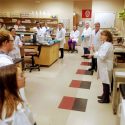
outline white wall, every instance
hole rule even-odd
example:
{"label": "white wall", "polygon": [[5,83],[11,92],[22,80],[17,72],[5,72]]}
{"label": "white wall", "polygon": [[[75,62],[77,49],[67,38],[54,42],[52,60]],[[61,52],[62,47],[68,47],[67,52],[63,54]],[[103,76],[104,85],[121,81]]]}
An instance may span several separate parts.
{"label": "white wall", "polygon": [[83,0],[81,1],[75,1],[74,4],[74,12],[76,12],[79,16],[80,21],[82,18],[82,10],[85,9],[92,9],[92,0]]}
{"label": "white wall", "polygon": [[93,12],[94,11],[116,11],[116,12],[122,9],[123,9],[124,1],[125,0],[93,0],[92,5]]}
{"label": "white wall", "polygon": [[24,1],[19,1],[15,0],[15,2],[9,1],[11,0],[5,0],[8,2],[4,2],[0,3],[0,12],[18,12],[16,13],[21,12],[30,12],[35,11],[33,12],[39,11],[37,12],[42,11],[40,12],[46,11],[50,13],[51,14],[57,15],[59,19],[70,19],[70,26],[72,26],[73,22],[73,2],[71,1],[65,1],[61,0],[57,1],[59,0],[50,1],[46,0],[47,1],[41,1],[41,3],[38,3],[40,4],[34,2],[34,0]]}
{"label": "white wall", "polygon": [[[41,3],[38,4],[34,2],[36,0],[5,0],[0,3],[0,12],[23,12],[40,11],[40,9],[43,13],[43,11],[47,11],[51,13],[52,14],[56,14],[59,18],[60,19],[70,19],[70,27],[72,27],[73,21],[73,13],[74,11],[79,14],[80,20],[81,18],[82,9],[86,9],[90,8],[91,10],[91,7],[93,11],[114,11],[116,12],[122,9],[123,9],[125,0],[81,0],[76,0],[76,2],[74,2],[71,0],[41,0]],[[118,24],[119,26],[119,23]]]}
{"label": "white wall", "polygon": [[[116,12],[117,13],[124,8],[124,0],[94,0],[92,1],[92,5],[93,13],[94,13],[97,12],[102,12],[100,11],[105,12]],[[118,15],[116,15],[116,21],[115,25],[120,31],[122,28],[121,24],[122,26],[121,22],[122,23],[120,19],[119,21],[118,17],[117,19]],[[94,14],[93,14],[93,18],[94,18]]]}

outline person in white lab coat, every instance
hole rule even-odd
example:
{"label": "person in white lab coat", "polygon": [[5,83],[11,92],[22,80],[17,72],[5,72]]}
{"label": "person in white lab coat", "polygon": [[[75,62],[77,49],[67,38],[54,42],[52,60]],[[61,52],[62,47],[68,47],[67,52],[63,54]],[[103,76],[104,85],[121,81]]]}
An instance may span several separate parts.
{"label": "person in white lab coat", "polygon": [[44,35],[43,31],[39,22],[36,22],[36,27],[33,28],[33,31],[37,33],[37,36],[44,36]]}
{"label": "person in white lab coat", "polygon": [[45,35],[50,36],[50,27],[49,29],[48,25],[46,21],[43,27],[42,26],[42,31],[44,35],[45,37]]}
{"label": "person in white lab coat", "polygon": [[16,23],[13,28],[15,28],[16,31],[25,31],[25,29],[26,27],[22,25],[21,19],[20,21],[19,18],[16,22]]}
{"label": "person in white lab coat", "polygon": [[10,35],[8,31],[4,30],[0,30],[0,67],[4,66],[5,65],[13,64],[13,61],[11,57],[9,56],[8,55],[9,52],[13,50],[14,43],[14,39],[13,39],[12,35]]}
{"label": "person in white lab coat", "polygon": [[12,51],[10,51],[8,55],[11,56],[12,59],[21,58],[20,48],[24,45],[23,44],[20,39],[20,37],[16,35],[16,33],[15,28],[10,28],[10,30],[9,30],[11,35],[13,36],[14,40],[14,47]]}
{"label": "person in white lab coat", "polygon": [[[100,23],[98,22],[96,23],[95,24],[95,28],[92,32],[91,41],[91,47],[94,47],[94,51],[98,51],[98,50],[102,43],[101,44],[100,35],[101,37]],[[90,69],[88,70],[90,71],[94,70],[97,71],[97,58],[92,57],[92,65]]]}
{"label": "person in white lab coat", "polygon": [[109,103],[110,101],[109,97],[110,93],[110,86],[112,81],[113,69],[113,59],[114,55],[113,46],[112,41],[113,43],[113,38],[111,32],[110,32],[106,30],[105,29],[102,33],[101,31],[101,38],[102,44],[99,49],[99,50],[94,53],[94,57],[96,57],[97,58],[98,72],[99,77],[102,82],[103,86],[103,94],[100,96],[97,97],[101,100],[98,100],[99,103]]}
{"label": "person in white lab coat", "polygon": [[[18,88],[20,87],[16,85],[15,86],[16,82],[20,85],[24,83],[25,78],[20,74],[22,72],[18,72],[17,76],[15,73],[16,73],[15,71],[18,71],[18,68],[15,70],[13,66],[15,66],[13,61],[11,57],[8,54],[9,52],[13,50],[14,42],[13,36],[8,31],[4,30],[0,30],[0,80],[1,84],[3,84],[0,88],[1,88],[0,92],[6,94],[5,95],[2,94],[0,97],[2,101],[4,101],[5,103],[2,102],[1,104],[2,104],[6,107],[10,109],[8,110],[7,110],[2,107],[0,107],[1,111],[0,115],[0,124],[4,124],[7,125],[5,122],[5,118],[10,116],[13,115],[13,112],[10,111],[17,111],[16,115],[15,113],[14,116],[15,117],[11,117],[12,123],[14,119],[15,120],[14,125],[17,125],[17,122],[22,120],[22,123],[19,123],[19,125],[23,125],[21,124],[28,125],[34,125],[32,124],[28,124],[28,122],[23,122],[26,120],[23,116],[27,115],[25,113],[25,109],[21,110],[23,109],[19,106],[20,107],[15,107],[15,104],[20,104],[17,102],[14,103],[14,99],[16,101],[24,102],[27,106],[27,101],[25,95],[24,88]],[[29,114],[29,118],[30,116],[29,108],[27,112]],[[9,105],[4,105],[6,102],[6,104],[10,104],[10,107],[7,106]],[[21,116],[20,112],[24,113]],[[3,113],[4,111],[8,114]],[[17,110],[13,110],[16,108],[17,108]],[[12,66],[12,68],[8,68]],[[34,122],[32,118],[33,124]],[[9,122],[8,124],[10,124],[10,120]],[[1,97],[2,95],[3,95],[3,97]],[[2,98],[3,98],[5,99],[3,100]],[[15,118],[15,119],[12,118],[16,117]],[[13,79],[14,81],[11,80]],[[13,88],[13,92],[12,90]],[[17,94],[18,92],[18,96]],[[7,119],[9,120],[11,119]],[[4,75],[6,76],[3,76]],[[17,77],[17,80],[16,79]],[[5,101],[6,100],[8,101]]]}
{"label": "person in white lab coat", "polygon": [[87,57],[85,56],[86,54],[90,54],[89,48],[90,46],[90,42],[91,38],[92,30],[89,23],[85,23],[85,28],[84,28],[81,36],[83,41],[82,40],[82,44],[84,51],[84,55],[83,56],[80,57]]}
{"label": "person in white lab coat", "polygon": [[[0,30],[0,67],[2,67],[8,65],[14,64],[13,60],[8,54],[9,52],[13,50],[14,46],[14,38],[13,37],[8,31],[4,30]],[[24,88],[21,88],[20,90],[20,94],[22,98],[26,103],[27,101],[25,94]]]}
{"label": "person in white lab coat", "polygon": [[25,103],[20,96],[19,91],[19,84],[20,86],[19,80],[21,80],[21,78],[24,82],[24,76],[23,78],[19,72],[18,74],[17,66],[13,64],[12,65],[8,65],[6,66],[0,67],[0,94],[1,92],[0,100],[1,104],[0,105],[0,125],[34,125],[34,123],[35,123],[31,112],[26,103],[25,105]]}
{"label": "person in white lab coat", "polygon": [[63,58],[64,56],[64,51],[65,37],[65,30],[63,29],[63,25],[64,24],[60,23],[59,22],[58,27],[56,34],[56,39],[60,41],[60,50],[61,54],[60,58]]}
{"label": "person in white lab coat", "polygon": [[[73,53],[75,51],[75,47],[78,42],[79,37],[80,33],[77,29],[77,27],[75,26],[73,26],[73,31],[71,31],[70,36],[70,38],[68,42],[69,47],[69,51],[73,50],[72,51]],[[73,45],[73,49],[72,47]]]}

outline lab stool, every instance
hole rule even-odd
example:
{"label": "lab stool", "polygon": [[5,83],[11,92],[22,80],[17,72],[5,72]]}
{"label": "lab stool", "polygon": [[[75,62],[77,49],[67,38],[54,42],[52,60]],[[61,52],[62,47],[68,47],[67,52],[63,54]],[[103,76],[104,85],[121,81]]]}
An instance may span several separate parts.
{"label": "lab stool", "polygon": [[117,114],[118,104],[119,106],[120,100],[120,93],[117,88],[119,88],[119,84],[121,83],[125,83],[125,69],[120,68],[116,68],[115,70],[114,68],[113,75],[113,92],[112,101],[113,113],[116,114]]}
{"label": "lab stool", "polygon": [[38,56],[38,52],[36,51],[31,51],[33,50],[29,51],[26,51],[25,53],[25,57],[31,57],[31,65],[29,67],[25,67],[25,69],[30,69],[30,73],[33,69],[38,69],[39,72],[40,70],[40,65],[39,64],[35,64],[35,62],[34,57]]}

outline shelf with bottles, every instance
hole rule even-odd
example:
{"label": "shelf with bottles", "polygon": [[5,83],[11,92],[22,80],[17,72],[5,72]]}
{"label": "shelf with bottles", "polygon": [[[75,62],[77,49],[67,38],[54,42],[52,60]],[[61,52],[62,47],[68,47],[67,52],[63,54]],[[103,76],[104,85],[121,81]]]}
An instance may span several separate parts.
{"label": "shelf with bottles", "polygon": [[33,28],[34,27],[36,22],[40,22],[42,27],[43,25],[44,27],[44,23],[47,22],[49,27],[55,28],[56,26],[57,28],[58,20],[58,19],[53,18],[55,19],[51,18],[12,18],[4,17],[0,17],[0,22],[4,23],[7,27],[11,27],[15,24],[17,20],[21,20],[23,26],[24,25],[26,28],[27,26],[27,29]]}

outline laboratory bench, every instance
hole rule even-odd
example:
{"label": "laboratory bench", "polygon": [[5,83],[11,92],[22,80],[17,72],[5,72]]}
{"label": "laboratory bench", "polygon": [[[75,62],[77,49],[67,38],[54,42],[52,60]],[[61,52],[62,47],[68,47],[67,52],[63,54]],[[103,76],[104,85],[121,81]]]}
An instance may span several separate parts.
{"label": "laboratory bench", "polygon": [[44,45],[37,43],[25,43],[24,46],[24,52],[25,54],[25,49],[34,49],[39,52],[39,55],[35,57],[34,56],[35,64],[38,64],[44,66],[50,66],[55,62],[58,60],[59,56],[59,43],[55,43],[52,45]]}

